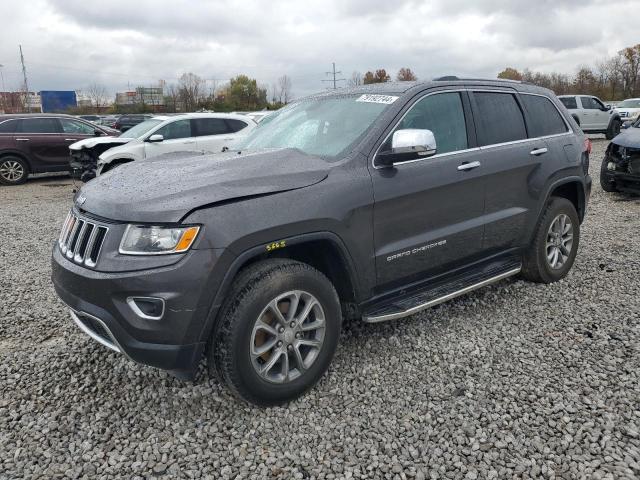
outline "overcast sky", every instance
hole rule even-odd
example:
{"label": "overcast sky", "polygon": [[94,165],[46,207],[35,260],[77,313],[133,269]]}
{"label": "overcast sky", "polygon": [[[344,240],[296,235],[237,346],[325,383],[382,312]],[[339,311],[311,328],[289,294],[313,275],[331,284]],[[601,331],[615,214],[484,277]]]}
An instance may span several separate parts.
{"label": "overcast sky", "polygon": [[325,89],[325,73],[334,61],[345,79],[353,72],[383,67],[393,75],[403,66],[409,67],[423,80],[446,74],[493,77],[506,66],[572,73],[582,64],[592,65],[623,48],[640,42],[640,0],[444,0],[422,1],[400,0],[209,1],[201,0],[21,0],[0,0],[0,61],[6,89],[18,89],[21,83],[18,45],[22,43],[31,90],[62,89],[82,89],[94,82],[104,84],[110,92],[126,90],[130,86],[157,84],[160,78],[173,83],[181,73],[190,71],[219,84],[239,73],[246,73],[267,86],[283,74],[290,75],[296,97]]}

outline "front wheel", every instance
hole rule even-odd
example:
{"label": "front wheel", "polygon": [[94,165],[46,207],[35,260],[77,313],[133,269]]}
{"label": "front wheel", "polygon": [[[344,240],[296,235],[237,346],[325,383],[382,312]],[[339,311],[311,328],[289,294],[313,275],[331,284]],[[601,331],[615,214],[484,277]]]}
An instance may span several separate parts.
{"label": "front wheel", "polygon": [[259,405],[276,405],[295,399],[313,386],[327,370],[338,344],[342,318],[338,296],[331,282],[321,273],[307,264],[285,259],[275,259],[256,263],[243,271],[235,281],[227,301],[222,307],[220,323],[210,343],[208,358],[210,368],[223,378],[234,394],[247,401]]}
{"label": "front wheel", "polygon": [[610,123],[605,135],[605,136],[607,140],[611,140],[619,134],[621,130],[621,126],[622,124],[620,120],[618,119],[613,119]]}
{"label": "front wheel", "polygon": [[552,283],[560,280],[566,276],[574,263],[578,248],[580,236],[580,225],[578,215],[572,202],[564,198],[552,197],[547,204],[538,224],[533,241],[523,256],[522,276],[531,281],[542,283]]}

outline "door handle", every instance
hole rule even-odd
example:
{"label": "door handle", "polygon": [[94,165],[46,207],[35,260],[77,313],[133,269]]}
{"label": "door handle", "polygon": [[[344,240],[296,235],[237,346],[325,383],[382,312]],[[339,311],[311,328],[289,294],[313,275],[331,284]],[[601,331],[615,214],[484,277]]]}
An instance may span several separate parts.
{"label": "door handle", "polygon": [[543,155],[544,154],[548,152],[548,150],[545,146],[544,148],[539,148],[533,149],[530,153],[530,155],[537,156]]}
{"label": "door handle", "polygon": [[197,142],[193,141],[190,141],[182,143],[186,145],[190,144],[194,144]]}
{"label": "door handle", "polygon": [[28,138],[16,138],[16,141],[30,141],[30,139]]}
{"label": "door handle", "polygon": [[464,171],[471,170],[480,166],[482,165],[479,161],[475,161],[473,162],[464,162],[456,168],[460,171]]}
{"label": "door handle", "polygon": [[75,141],[73,142],[77,141],[77,139],[71,138],[65,138],[65,141]]}

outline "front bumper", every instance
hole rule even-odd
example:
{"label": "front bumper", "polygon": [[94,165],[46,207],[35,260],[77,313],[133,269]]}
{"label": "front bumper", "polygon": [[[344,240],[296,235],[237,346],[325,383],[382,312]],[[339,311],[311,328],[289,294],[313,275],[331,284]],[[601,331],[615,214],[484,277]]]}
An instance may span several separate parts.
{"label": "front bumper", "polygon": [[640,194],[640,176],[612,170],[605,170],[601,173],[605,181],[607,181],[615,186],[616,190],[629,193]]}
{"label": "front bumper", "polygon": [[[52,258],[52,278],[57,294],[71,310],[72,318],[81,329],[97,341],[111,349],[122,353],[134,361],[169,371],[180,377],[191,377],[197,367],[206,343],[205,337],[211,302],[217,286],[212,284],[212,273],[221,250],[195,250],[188,253],[179,261],[171,266],[132,272],[105,273],[92,270],[76,264],[66,258],[55,243]],[[145,318],[133,309],[128,301],[129,297],[150,297],[163,299],[165,308],[161,317],[157,319]]]}

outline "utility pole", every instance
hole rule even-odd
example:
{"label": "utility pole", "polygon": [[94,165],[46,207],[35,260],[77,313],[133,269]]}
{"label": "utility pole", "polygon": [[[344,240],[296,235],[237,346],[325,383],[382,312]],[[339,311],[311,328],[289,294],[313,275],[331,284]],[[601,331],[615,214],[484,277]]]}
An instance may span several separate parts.
{"label": "utility pole", "polygon": [[322,82],[332,82],[333,84],[333,89],[337,89],[337,82],[341,81],[345,81],[347,79],[341,78],[336,78],[337,75],[343,73],[340,71],[336,71],[335,61],[332,64],[332,71],[326,72],[324,73],[327,75],[332,75],[332,79],[323,79]]}
{"label": "utility pole", "polygon": [[22,68],[23,77],[24,85],[23,84],[24,92],[24,99],[27,109],[28,113],[30,113],[29,90],[27,76],[26,68],[23,54],[22,47],[23,46],[19,45],[20,57]]}
{"label": "utility pole", "polygon": [[6,94],[4,78],[3,73],[3,69],[4,65],[0,63],[0,77],[2,88],[2,92],[0,95],[0,108],[2,109],[2,113],[4,113],[5,101],[5,94]]}

